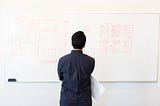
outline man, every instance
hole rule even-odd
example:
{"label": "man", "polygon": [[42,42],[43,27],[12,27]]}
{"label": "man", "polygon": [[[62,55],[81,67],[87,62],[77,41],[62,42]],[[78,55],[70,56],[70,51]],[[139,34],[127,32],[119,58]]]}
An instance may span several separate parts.
{"label": "man", "polygon": [[95,64],[95,59],[83,53],[82,49],[85,47],[86,40],[86,36],[85,35],[82,31],[77,31],[79,32],[74,33],[72,37],[72,45],[74,49],[71,52],[71,53],[64,56],[59,59],[58,66],[58,74],[59,78],[62,82],[60,100],[60,106],[92,106],[91,91],[91,80],[90,82],[91,73],[93,72]]}

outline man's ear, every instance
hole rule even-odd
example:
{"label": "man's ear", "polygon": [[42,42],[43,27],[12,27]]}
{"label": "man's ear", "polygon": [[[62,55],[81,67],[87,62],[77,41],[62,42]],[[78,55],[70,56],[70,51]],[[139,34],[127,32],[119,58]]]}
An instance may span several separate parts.
{"label": "man's ear", "polygon": [[86,44],[86,42],[83,47],[84,48]]}

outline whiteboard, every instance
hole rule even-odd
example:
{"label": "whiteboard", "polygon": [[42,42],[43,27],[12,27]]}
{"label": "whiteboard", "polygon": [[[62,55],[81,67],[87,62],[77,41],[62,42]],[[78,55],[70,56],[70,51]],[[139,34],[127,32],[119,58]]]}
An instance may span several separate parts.
{"label": "whiteboard", "polygon": [[[3,72],[4,70],[4,57],[5,59],[4,52],[5,48],[4,47],[4,36],[5,32],[4,34],[5,30],[4,32],[5,28],[4,17],[5,19],[4,14],[3,12],[0,12],[0,71]],[[4,75],[0,73],[0,77],[2,75]]]}
{"label": "whiteboard", "polygon": [[159,24],[159,14],[71,14],[63,16],[46,17],[16,14],[11,14],[13,15],[8,15],[8,35],[6,41],[8,50],[6,54],[6,65],[5,69],[6,73],[6,79],[11,78],[15,78],[19,81],[26,82],[47,82],[58,81],[57,70],[57,63],[59,58],[64,55],[70,53],[71,49],[72,49],[71,45],[70,38],[73,33],[78,30],[82,30],[86,33],[87,41],[86,46],[83,52],[95,58],[96,64],[93,75],[97,80],[102,81],[157,81],[158,65],[158,46]]}

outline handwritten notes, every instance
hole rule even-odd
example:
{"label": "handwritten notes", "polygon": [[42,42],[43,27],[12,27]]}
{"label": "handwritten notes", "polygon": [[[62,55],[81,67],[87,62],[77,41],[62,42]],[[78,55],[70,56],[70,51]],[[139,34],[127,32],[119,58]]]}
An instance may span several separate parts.
{"label": "handwritten notes", "polygon": [[[69,36],[68,31],[68,24],[67,20],[55,19],[51,19],[47,18],[43,19],[37,18],[32,17],[34,18],[22,17],[18,16],[16,17],[12,17],[12,26],[15,26],[10,28],[10,35],[9,35],[11,39],[11,55],[16,56],[28,56],[41,58],[40,62],[56,63],[60,55],[62,56],[62,55],[66,53],[67,45]],[[61,48],[60,46],[61,44]]]}
{"label": "handwritten notes", "polygon": [[28,81],[41,82],[56,81],[58,80],[57,73],[57,63],[59,58],[64,55],[69,53],[72,48],[71,43],[71,35],[78,30],[82,30],[86,34],[87,40],[86,45],[84,49],[84,53],[88,54],[95,58],[96,62],[96,66],[93,75],[97,80],[102,81],[157,81],[157,66],[158,44],[159,20],[159,14],[79,14],[67,15],[64,17],[52,16],[54,17],[45,17],[25,15],[18,15],[12,15],[8,17],[8,37],[7,41],[9,45],[8,55],[6,67],[6,74],[7,78],[18,78],[18,81]]}
{"label": "handwritten notes", "polygon": [[135,31],[134,29],[135,25],[133,24],[115,24],[105,23],[100,25],[100,46],[98,47],[102,47],[102,50],[106,51],[104,52],[120,53],[131,53],[132,51],[132,47],[133,39]]}

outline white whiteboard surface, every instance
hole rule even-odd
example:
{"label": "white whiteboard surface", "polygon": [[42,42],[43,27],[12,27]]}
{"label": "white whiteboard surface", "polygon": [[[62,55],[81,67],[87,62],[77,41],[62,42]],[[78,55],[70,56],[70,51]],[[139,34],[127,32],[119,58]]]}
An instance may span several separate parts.
{"label": "white whiteboard surface", "polygon": [[83,52],[95,58],[96,62],[95,69],[93,75],[97,80],[102,81],[157,81],[158,61],[158,46],[159,24],[159,14],[81,14],[67,15],[63,18],[59,16],[54,17],[37,17],[26,15],[13,14],[8,16],[8,36],[6,40],[8,49],[6,56],[7,56],[5,69],[6,73],[6,79],[11,78],[15,78],[19,81],[26,82],[47,82],[58,81],[57,70],[57,62],[60,57],[70,52],[72,48],[71,47],[70,38],[73,33],[78,30],[83,30],[87,37],[87,42],[85,48]]}
{"label": "white whiteboard surface", "polygon": [[[4,13],[2,12],[0,12],[0,71],[3,72],[4,70],[4,57],[5,59],[4,52],[5,48],[4,47],[4,38],[5,32],[4,34],[5,30],[5,24],[4,19],[5,21]],[[2,74],[0,73],[0,75],[4,75]],[[4,79],[2,78],[0,78],[0,79]]]}

